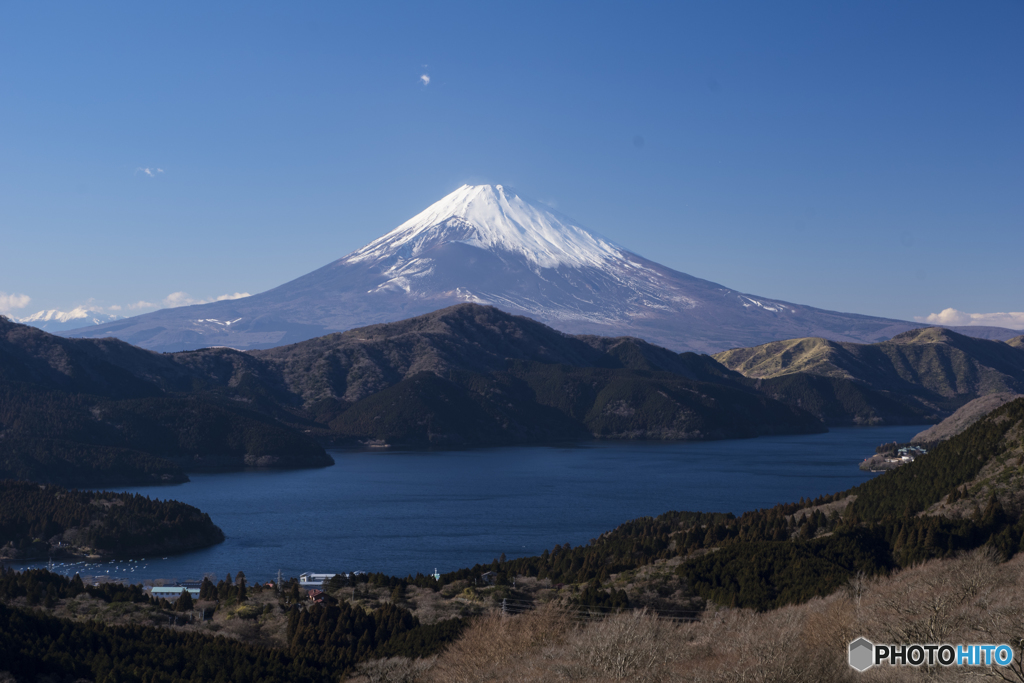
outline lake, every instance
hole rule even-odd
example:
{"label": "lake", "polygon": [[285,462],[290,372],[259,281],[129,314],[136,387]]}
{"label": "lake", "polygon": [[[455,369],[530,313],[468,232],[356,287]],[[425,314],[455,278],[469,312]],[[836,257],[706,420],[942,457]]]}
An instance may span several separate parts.
{"label": "lake", "polygon": [[228,540],[215,547],[166,558],[139,558],[89,566],[64,566],[63,571],[140,580],[160,578],[182,580],[244,571],[250,582],[303,573],[360,570],[398,575],[450,571],[506,556],[536,555],[558,544],[580,545],[628,520],[675,510],[740,512],[844,490],[875,476],[856,467],[882,442],[910,440],[923,426],[835,428],[830,433],[709,442],[652,443],[638,442],[596,442],[573,447],[516,447],[446,452],[332,452],[337,464],[326,469],[191,475],[192,482],[172,487],[141,487],[128,490],[157,498],[172,498],[200,507],[224,530]]}

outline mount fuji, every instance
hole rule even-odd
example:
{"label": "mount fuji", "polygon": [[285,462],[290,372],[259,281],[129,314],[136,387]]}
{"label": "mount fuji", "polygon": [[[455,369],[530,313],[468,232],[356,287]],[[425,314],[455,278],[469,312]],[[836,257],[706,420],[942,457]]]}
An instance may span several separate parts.
{"label": "mount fuji", "polygon": [[152,350],[175,351],[214,346],[248,349],[267,348],[375,323],[401,320],[459,303],[489,304],[513,314],[525,315],[568,333],[639,337],[677,351],[713,352],[789,338],[815,336],[837,341],[876,342],[921,325],[897,320],[834,312],[743,293],[671,269],[637,255],[543,205],[524,198],[503,185],[465,185],[380,238],[326,266],[266,292],[240,299],[163,310],[74,331],[71,335],[92,338],[112,336]]}

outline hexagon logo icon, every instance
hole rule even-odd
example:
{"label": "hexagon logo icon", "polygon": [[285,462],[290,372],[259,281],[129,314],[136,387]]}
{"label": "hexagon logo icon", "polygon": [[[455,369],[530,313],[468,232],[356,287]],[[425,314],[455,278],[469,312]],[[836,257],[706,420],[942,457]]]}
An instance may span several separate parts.
{"label": "hexagon logo icon", "polygon": [[862,637],[849,643],[849,665],[858,671],[862,672],[873,666],[873,654],[874,648],[873,643]]}

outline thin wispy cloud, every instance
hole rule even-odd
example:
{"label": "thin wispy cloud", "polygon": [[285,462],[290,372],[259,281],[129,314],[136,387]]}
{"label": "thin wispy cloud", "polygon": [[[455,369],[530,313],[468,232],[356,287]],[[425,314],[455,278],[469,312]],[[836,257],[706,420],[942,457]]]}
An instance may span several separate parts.
{"label": "thin wispy cloud", "polygon": [[251,294],[238,292],[230,294],[224,294],[211,299],[199,299],[191,297],[187,292],[179,291],[168,295],[163,301],[164,307],[170,308],[200,304],[210,303],[216,301],[235,300],[251,296]]}
{"label": "thin wispy cloud", "polygon": [[430,85],[429,84],[431,80],[431,79],[429,75],[424,73],[419,78],[419,79],[424,86]]}
{"label": "thin wispy cloud", "polygon": [[13,310],[23,308],[27,306],[32,298],[23,294],[10,294],[0,291],[0,313],[6,313]]}
{"label": "thin wispy cloud", "polygon": [[150,167],[140,167],[136,169],[136,173],[141,173],[149,177],[154,178],[158,175],[164,173],[164,170],[162,168]]}
{"label": "thin wispy cloud", "polygon": [[130,310],[139,310],[149,308],[157,308],[159,305],[153,303],[141,300],[134,303],[128,304],[127,307]]}
{"label": "thin wispy cloud", "polygon": [[921,317],[915,317],[916,321],[938,325],[953,326],[984,326],[1003,327],[1013,329],[1024,329],[1024,312],[967,313],[953,308],[948,308],[938,313],[934,313]]}

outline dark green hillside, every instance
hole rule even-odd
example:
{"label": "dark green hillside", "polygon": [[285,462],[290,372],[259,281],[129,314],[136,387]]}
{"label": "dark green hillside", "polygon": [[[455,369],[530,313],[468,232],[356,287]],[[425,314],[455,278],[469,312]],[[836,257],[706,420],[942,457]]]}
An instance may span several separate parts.
{"label": "dark green hillside", "polygon": [[[870,522],[879,522],[916,515],[937,503],[957,488],[971,483],[986,465],[996,460],[1005,460],[1012,455],[1024,456],[1024,399],[1017,399],[997,409],[962,433],[942,443],[912,463],[887,473],[851,490],[858,497],[849,510],[859,519]],[[978,501],[986,504],[990,501]]]}
{"label": "dark green hillside", "polygon": [[323,466],[332,462],[314,440],[243,406],[210,396],[160,396],[115,400],[56,390],[44,390],[22,383],[0,383],[0,476],[79,487],[177,482],[187,480],[183,472],[249,466]]}
{"label": "dark green hillside", "polygon": [[[676,353],[633,337],[612,338],[584,335],[576,338],[604,354],[596,363],[597,367],[669,372],[690,379],[707,379],[707,370],[702,360],[710,357],[692,353]],[[713,361],[711,362],[721,370],[721,366]]]}
{"label": "dark green hillside", "polygon": [[[333,462],[312,438],[275,419],[270,408],[277,409],[280,394],[260,405],[256,399],[262,387],[257,388],[252,399],[223,390],[216,382],[167,356],[151,353],[114,340],[68,340],[0,318],[0,477],[24,479],[78,487],[178,482],[188,480],[184,472],[212,468],[323,466]],[[245,394],[245,381],[234,393]]]}
{"label": "dark green hillside", "polygon": [[165,390],[187,391],[192,388],[195,377],[168,357],[138,348],[115,339],[87,340],[66,339],[27,325],[17,324],[0,315],[0,383],[23,382],[42,388],[114,398],[134,398],[160,395]]}
{"label": "dark green hillside", "polygon": [[[274,647],[248,634],[254,629],[237,628],[242,637],[224,637],[192,626],[167,628],[169,621],[187,621],[191,606],[182,611],[166,601],[154,602],[137,586],[125,587],[111,583],[88,587],[78,576],[69,579],[41,570],[20,572],[0,570],[0,671],[19,681],[118,681],[171,683],[221,681],[273,683],[334,683],[353,671],[358,662],[385,657],[426,657],[437,653],[460,634],[466,622],[457,618],[424,625],[406,609],[389,603],[369,610],[347,603],[318,605],[290,602],[281,594],[262,599],[263,609],[239,608],[233,616],[234,627],[242,620],[262,621],[285,613],[284,646]],[[93,613],[148,615],[142,623],[105,623],[101,616],[84,619],[55,618],[46,612],[52,608],[93,604]],[[238,598],[223,597],[217,607]],[[219,587],[232,590],[236,587],[222,582]],[[210,584],[216,601],[219,592]]]}
{"label": "dark green hillside", "polygon": [[588,431],[601,438],[693,439],[742,438],[775,433],[809,433],[823,431],[821,423],[804,412],[735,386],[690,380],[671,373],[621,369],[575,368],[518,362],[510,365],[509,374],[521,379],[535,392],[537,403],[553,407],[586,425]]}
{"label": "dark green hillside", "polygon": [[925,408],[917,401],[895,394],[875,390],[862,383],[843,378],[822,376],[805,373],[797,373],[767,379],[747,380],[748,385],[780,402],[803,409],[830,425],[924,424],[935,417],[935,411]]}
{"label": "dark green hillside", "polygon": [[[838,344],[821,340],[796,340],[718,354],[719,360],[750,374],[749,378],[709,357],[690,353],[676,354],[637,339],[565,335],[530,320],[487,307],[465,304],[402,322],[377,325],[252,354],[267,364],[259,373],[235,371],[228,381],[237,385],[259,374],[267,393],[288,391],[300,401],[308,417],[320,425],[312,430],[324,438],[353,437],[388,440],[394,429],[369,429],[367,419],[388,420],[380,415],[380,400],[357,409],[359,402],[425,371],[456,382],[471,393],[464,399],[486,403],[493,390],[479,388],[485,384],[507,385],[502,372],[526,382],[536,396],[520,395],[520,399],[557,409],[595,435],[611,438],[699,438],[807,430],[791,421],[792,415],[769,419],[740,394],[753,392],[813,415],[826,425],[914,424],[940,420],[980,391],[1007,384],[1024,383],[1024,354],[1004,343],[972,339],[940,330],[916,331],[877,345]],[[651,383],[653,374],[661,373],[675,382],[698,381],[739,392],[707,404],[688,400]],[[520,443],[529,437],[512,417],[493,418],[502,426],[487,442],[475,442],[473,438],[441,439],[445,443]],[[725,413],[729,410],[752,419],[746,429]],[[471,387],[455,377],[463,371],[477,378]],[[230,350],[209,350],[195,353],[225,356],[225,367]],[[426,414],[410,407],[418,422],[426,424]],[[452,424],[437,416],[445,425],[444,434],[454,435]],[[412,441],[438,443],[424,433]],[[345,420],[339,416],[351,409],[355,412]],[[626,390],[625,376],[636,387]]]}
{"label": "dark green hillside", "polygon": [[8,559],[57,556],[79,553],[114,554],[120,553],[147,554],[154,552],[177,552],[209,546],[224,541],[224,534],[213,523],[208,515],[193,507],[173,500],[161,501],[126,493],[88,492],[7,480],[0,482],[0,556]]}
{"label": "dark green hillside", "polygon": [[539,556],[503,560],[443,575],[442,583],[473,579],[488,571],[496,571],[501,582],[516,576],[546,578],[557,584],[588,584],[586,604],[596,606],[625,606],[614,586],[638,580],[630,571],[676,557],[676,574],[697,595],[720,604],[764,610],[832,593],[859,573],[878,574],[933,558],[940,558],[987,544],[1008,558],[1024,548],[1024,518],[1020,514],[1024,475],[1024,398],[998,409],[961,434],[909,464],[845,492],[749,512],[742,515],[675,512],[629,522],[581,547],[557,546]]}
{"label": "dark green hillside", "polygon": [[550,442],[593,437],[619,439],[697,439],[742,438],[774,433],[821,432],[821,423],[809,415],[744,389],[687,380],[673,374],[618,369],[584,368],[513,361],[506,372],[487,375],[452,371],[445,378],[423,371],[352,405],[329,424],[333,433],[368,443],[377,441],[404,446],[450,447]]}
{"label": "dark green hillside", "polygon": [[[350,404],[420,372],[432,372],[443,377],[453,370],[485,375],[504,371],[510,361],[532,362],[544,365],[590,368],[661,371],[691,379],[719,382],[742,376],[730,372],[708,357],[690,353],[678,354],[634,338],[610,338],[567,335],[524,317],[507,314],[493,307],[463,304],[405,321],[376,325],[267,350],[250,352],[276,369],[273,381],[280,377],[289,391],[300,397],[306,406],[328,398]],[[213,349],[195,353],[214,355],[237,353],[227,350]],[[241,373],[235,373],[230,381],[237,382]],[[187,354],[174,354],[179,359]]]}
{"label": "dark green hillside", "polygon": [[0,446],[0,477],[86,488],[181,483],[189,480],[181,467],[167,460],[135,450],[48,438],[24,438],[6,435]]}
{"label": "dark green hillside", "polygon": [[214,349],[160,356],[106,340],[66,340],[5,322],[6,352],[0,384],[0,423],[5,447],[0,474],[55,483],[93,485],[182,480],[184,471],[245,466],[313,466],[330,462],[312,438],[335,444],[441,448],[534,443],[594,438],[703,439],[821,431],[822,423],[803,411],[780,404],[745,385],[746,380],[705,356],[672,353],[639,340],[568,336],[533,321],[478,305],[462,305],[410,320],[360,329],[256,353]]}
{"label": "dark green hillside", "polygon": [[[838,344],[818,339],[793,340],[727,352],[715,358],[691,353],[676,354],[634,338],[574,337],[492,307],[464,304],[408,320],[362,328],[273,349],[245,353],[225,348],[157,355],[110,340],[67,340],[3,320],[0,326],[0,473],[56,483],[179,481],[188,470],[250,466],[314,466],[331,462],[314,440],[332,445],[431,448],[524,444],[592,438],[627,439],[707,439],[821,431],[825,425],[918,423],[940,419],[981,392],[1024,384],[1024,352],[1008,344],[968,338],[940,329],[917,330],[877,345]],[[57,472],[53,466],[61,460],[70,466]]]}
{"label": "dark green hillside", "polygon": [[466,304],[399,322],[376,325],[322,337],[300,343],[252,353],[255,357],[274,363],[278,367],[289,390],[298,395],[308,404],[326,398],[341,399],[353,403],[420,372],[431,372],[444,376],[450,369],[485,374],[504,370],[507,359],[530,360],[548,364],[592,366],[602,357],[602,353],[579,340],[524,317],[510,315],[491,307]]}
{"label": "dark green hillside", "polygon": [[[703,596],[721,603],[765,609],[827,593],[841,586],[857,571],[873,574],[989,544],[1005,558],[1018,553],[1024,542],[1024,518],[1020,513],[1019,496],[1024,484],[1020,463],[1024,457],[1024,398],[993,411],[988,417],[911,463],[845,492],[814,501],[748,513],[726,523],[716,535],[703,538],[688,531],[682,543],[690,551],[712,545],[716,552],[683,562],[680,571]],[[790,571],[794,563],[799,563],[800,573]]]}
{"label": "dark green hillside", "polygon": [[[729,438],[774,433],[802,433],[822,430],[821,421],[764,397],[745,385],[746,380],[703,355],[677,354],[632,338],[571,337],[523,317],[509,315],[491,307],[465,304],[397,323],[377,325],[252,354],[278,371],[266,382],[269,392],[279,376],[292,394],[300,396],[307,414],[325,428],[318,432],[323,438],[407,445],[489,445],[540,442],[593,437],[659,439]],[[209,356],[231,354],[223,349],[197,352]],[[440,399],[432,402],[429,393],[436,390]],[[228,382],[241,382],[237,371]],[[227,362],[209,360],[207,366]]]}
{"label": "dark green hillside", "polygon": [[457,382],[426,372],[421,372],[358,402],[330,423],[331,430],[342,437],[371,443],[378,442],[409,447],[458,447],[523,443],[589,438],[589,434],[582,424],[536,403],[522,384],[461,372]]}

